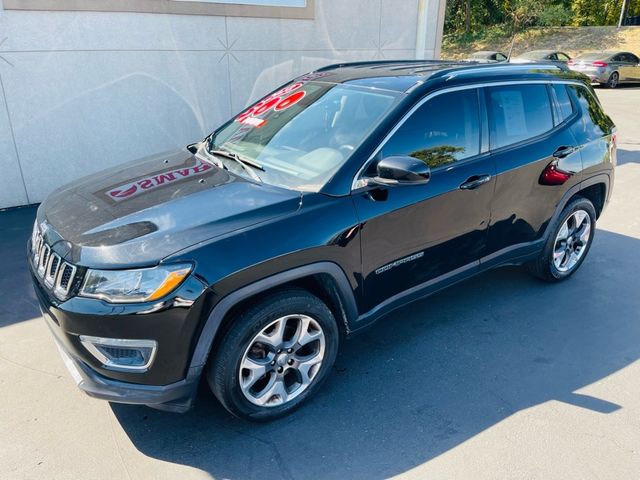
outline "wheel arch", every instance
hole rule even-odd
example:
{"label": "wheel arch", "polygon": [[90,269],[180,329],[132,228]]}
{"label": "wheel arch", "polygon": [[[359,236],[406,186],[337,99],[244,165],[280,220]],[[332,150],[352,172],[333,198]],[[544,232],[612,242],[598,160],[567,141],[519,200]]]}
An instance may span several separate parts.
{"label": "wheel arch", "polygon": [[293,287],[304,288],[324,301],[333,313],[342,334],[350,334],[350,327],[357,318],[358,312],[354,294],[344,271],[336,264],[332,262],[319,262],[298,267],[258,280],[228,294],[216,303],[206,320],[197,341],[189,369],[191,374],[200,374],[205,365],[212,349],[220,338],[220,334],[238,309],[265,295],[284,288]]}
{"label": "wheel arch", "polygon": [[[545,241],[550,233],[551,227],[570,201],[577,196],[583,196],[591,201],[596,209],[597,217],[599,217],[605,207],[610,191],[610,177],[608,173],[600,173],[584,180],[567,191],[558,203],[553,215],[547,224],[544,237]],[[594,203],[594,199],[600,202],[600,208]]]}

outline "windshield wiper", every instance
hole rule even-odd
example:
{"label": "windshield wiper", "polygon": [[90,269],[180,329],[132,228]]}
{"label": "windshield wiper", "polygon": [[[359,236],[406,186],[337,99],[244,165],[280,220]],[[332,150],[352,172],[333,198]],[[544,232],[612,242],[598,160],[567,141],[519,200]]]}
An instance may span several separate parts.
{"label": "windshield wiper", "polygon": [[248,159],[230,151],[222,149],[207,149],[207,152],[212,155],[215,155],[227,158],[236,161],[251,177],[253,179],[262,183],[262,179],[258,175],[253,169],[257,169],[263,171],[265,170],[260,164],[252,160]]}

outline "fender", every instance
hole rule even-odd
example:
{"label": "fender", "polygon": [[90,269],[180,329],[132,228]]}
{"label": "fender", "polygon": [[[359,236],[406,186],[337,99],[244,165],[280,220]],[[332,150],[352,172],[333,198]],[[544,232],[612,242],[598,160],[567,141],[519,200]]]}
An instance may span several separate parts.
{"label": "fender", "polygon": [[352,323],[358,316],[358,311],[354,295],[346,275],[342,269],[336,264],[331,262],[319,262],[291,269],[265,278],[245,286],[229,294],[220,300],[214,307],[207,319],[197,342],[189,369],[189,376],[199,375],[206,364],[214,339],[225,316],[231,309],[240,302],[259,293],[295,280],[318,274],[327,274],[335,280],[341,305],[348,323]]}
{"label": "fender", "polygon": [[600,173],[579,182],[581,183],[575,185],[566,192],[558,203],[555,211],[548,223],[542,238],[544,239],[543,245],[545,244],[548,238],[551,233],[550,228],[560,215],[570,199],[573,196],[580,191],[590,186],[600,183],[605,183],[605,196],[604,203],[606,206],[610,190],[610,175],[607,173]]}

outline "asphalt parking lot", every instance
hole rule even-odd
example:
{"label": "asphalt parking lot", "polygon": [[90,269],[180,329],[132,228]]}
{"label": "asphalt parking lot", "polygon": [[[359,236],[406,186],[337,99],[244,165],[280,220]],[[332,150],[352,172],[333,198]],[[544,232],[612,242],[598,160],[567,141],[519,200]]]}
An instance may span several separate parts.
{"label": "asphalt parking lot", "polygon": [[25,246],[36,211],[33,207],[0,212],[0,251],[3,262],[0,289],[0,479],[204,478],[258,479],[382,478],[401,476],[405,478],[544,479],[636,479],[640,470],[640,153],[640,86],[611,91],[598,89],[599,97],[619,128],[619,155],[613,200],[600,220],[591,253],[579,272],[570,281],[557,285],[541,284],[516,267],[493,271],[395,312],[366,333],[343,345],[334,373],[318,397],[290,417],[268,424],[251,424],[229,417],[203,387],[194,410],[181,416],[141,407],[111,404],[89,398],[75,388],[40,317],[25,265]]}

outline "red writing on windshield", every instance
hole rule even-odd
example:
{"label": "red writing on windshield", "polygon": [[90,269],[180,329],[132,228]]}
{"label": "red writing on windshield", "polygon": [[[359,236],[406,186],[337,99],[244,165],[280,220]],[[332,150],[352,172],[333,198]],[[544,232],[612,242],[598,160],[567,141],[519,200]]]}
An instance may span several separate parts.
{"label": "red writing on windshield", "polygon": [[245,124],[250,124],[254,126],[262,126],[264,122],[260,122],[246,121],[251,117],[262,115],[272,110],[279,111],[285,110],[300,101],[307,93],[303,90],[299,90],[303,85],[302,81],[283,88],[275,92],[269,96],[263,99],[236,117],[236,121]]}

